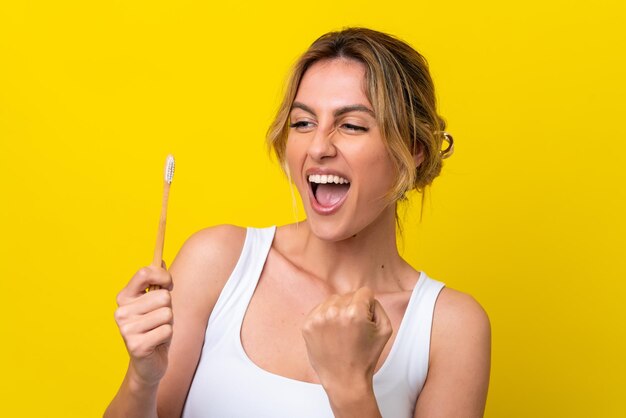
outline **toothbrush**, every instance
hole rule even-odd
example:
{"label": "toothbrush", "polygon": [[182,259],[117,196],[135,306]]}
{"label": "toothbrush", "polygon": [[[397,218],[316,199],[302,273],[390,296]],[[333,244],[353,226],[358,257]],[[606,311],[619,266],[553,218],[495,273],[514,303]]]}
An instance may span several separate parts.
{"label": "toothbrush", "polygon": [[[164,174],[163,192],[161,212],[157,237],[152,264],[152,266],[158,267],[162,267],[163,252],[164,244],[168,202],[170,186],[172,182],[175,168],[175,161],[173,155],[168,155],[166,160]],[[161,287],[157,285],[151,285],[148,289],[149,291],[158,289]]]}

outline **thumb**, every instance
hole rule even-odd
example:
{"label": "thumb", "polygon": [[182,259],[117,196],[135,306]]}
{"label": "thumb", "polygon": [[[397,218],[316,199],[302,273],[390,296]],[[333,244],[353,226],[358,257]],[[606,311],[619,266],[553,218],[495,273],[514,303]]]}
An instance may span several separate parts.
{"label": "thumb", "polygon": [[[167,266],[165,261],[163,260],[162,259],[161,265],[163,269],[167,271]],[[173,281],[171,281],[170,284],[167,289],[170,291],[174,290],[173,289]]]}

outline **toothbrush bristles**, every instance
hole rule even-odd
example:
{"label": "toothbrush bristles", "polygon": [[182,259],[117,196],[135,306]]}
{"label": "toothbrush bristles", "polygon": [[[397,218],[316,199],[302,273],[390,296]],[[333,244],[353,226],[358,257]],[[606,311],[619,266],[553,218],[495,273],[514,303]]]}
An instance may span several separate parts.
{"label": "toothbrush bristles", "polygon": [[165,181],[170,185],[173,179],[175,167],[175,161],[173,156],[169,154],[166,160],[165,173]]}

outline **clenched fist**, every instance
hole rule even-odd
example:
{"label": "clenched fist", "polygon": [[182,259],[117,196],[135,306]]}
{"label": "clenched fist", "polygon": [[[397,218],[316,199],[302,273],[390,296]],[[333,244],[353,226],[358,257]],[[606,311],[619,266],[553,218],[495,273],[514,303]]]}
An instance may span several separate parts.
{"label": "clenched fist", "polygon": [[375,299],[372,291],[366,286],[351,294],[332,296],[312,310],[305,321],[303,328],[303,334],[306,344],[310,362],[318,375],[321,383],[327,391],[339,387],[361,387],[365,384],[371,384],[377,363],[384,348],[392,333],[391,323],[379,302]]}
{"label": "clenched fist", "polygon": [[[115,319],[120,330],[130,356],[130,371],[134,378],[139,380],[142,384],[151,385],[157,384],[166,372],[168,360],[167,355],[172,336],[173,317],[170,292],[172,288],[172,280],[168,271],[163,268],[149,266],[140,269],[132,278],[127,285],[117,296],[118,307],[115,312]],[[151,285],[157,285],[162,288],[146,292],[146,289]]]}

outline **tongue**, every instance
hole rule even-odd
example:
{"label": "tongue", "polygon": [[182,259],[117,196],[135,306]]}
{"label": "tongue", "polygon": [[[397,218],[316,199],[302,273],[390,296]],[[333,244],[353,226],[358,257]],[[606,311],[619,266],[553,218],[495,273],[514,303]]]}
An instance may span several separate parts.
{"label": "tongue", "polygon": [[315,195],[316,199],[320,205],[327,207],[332,206],[339,202],[347,192],[349,188],[349,184],[318,184]]}

